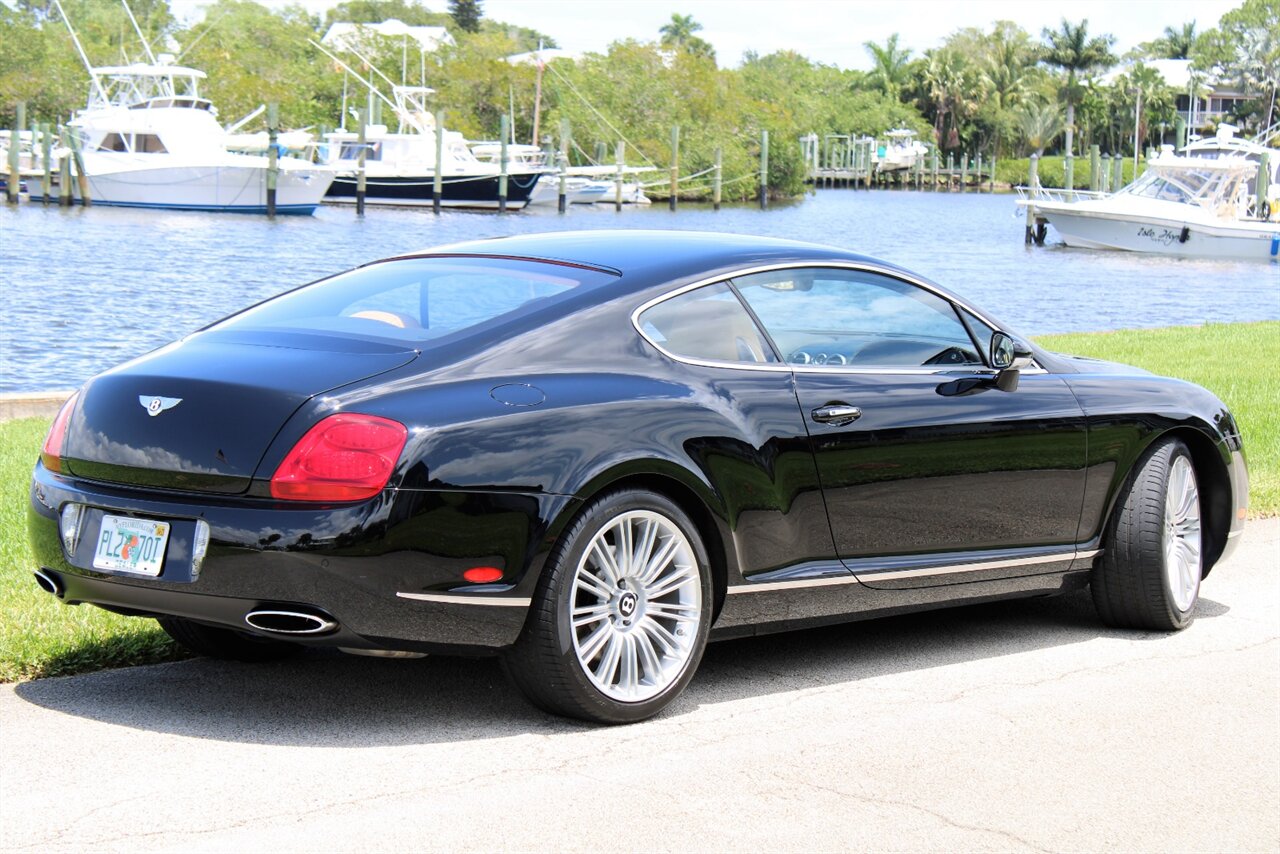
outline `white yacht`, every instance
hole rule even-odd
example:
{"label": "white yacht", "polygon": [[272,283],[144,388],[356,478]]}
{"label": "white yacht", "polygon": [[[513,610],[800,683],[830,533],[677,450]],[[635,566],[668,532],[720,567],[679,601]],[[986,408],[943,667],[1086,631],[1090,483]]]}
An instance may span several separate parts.
{"label": "white yacht", "polygon": [[[91,201],[99,205],[208,211],[262,213],[267,211],[268,158],[229,152],[226,147],[227,136],[210,101],[200,95],[199,87],[206,74],[196,69],[171,64],[171,58],[162,55],[157,63],[88,68],[91,78],[88,104],[68,124],[79,137]],[[319,203],[333,179],[333,170],[294,157],[278,157],[276,212],[286,214],[311,214]],[[76,183],[72,192],[78,200],[81,191]]]}
{"label": "white yacht", "polygon": [[1259,162],[1241,156],[1185,157],[1166,152],[1151,161],[1146,172],[1134,182],[1109,196],[1082,199],[1063,192],[1034,188],[1030,198],[1019,199],[1018,206],[1032,206],[1035,216],[1050,223],[1068,246],[1202,257],[1277,261],[1280,256],[1280,220],[1274,210],[1280,187],[1270,182],[1264,205],[1258,205],[1255,190]]}
{"label": "white yacht", "polygon": [[881,173],[908,170],[914,167],[917,162],[927,154],[929,148],[916,138],[916,131],[900,128],[886,132],[887,141],[876,148],[876,171]]}
{"label": "white yacht", "polygon": [[[433,114],[427,109],[426,100],[435,91],[429,87],[392,85],[394,102],[388,102],[399,124],[395,130],[383,124],[366,125],[363,146],[356,132],[344,129],[327,134],[317,153],[321,161],[340,170],[328,193],[327,201],[355,202],[357,190],[357,167],[363,151],[367,204],[420,206],[432,205],[436,157],[436,134],[442,134],[442,206],[452,207],[498,209],[500,165],[482,162],[471,152],[462,134],[436,127]],[[507,182],[507,207],[518,210],[525,206],[538,185],[542,170],[509,162]]]}

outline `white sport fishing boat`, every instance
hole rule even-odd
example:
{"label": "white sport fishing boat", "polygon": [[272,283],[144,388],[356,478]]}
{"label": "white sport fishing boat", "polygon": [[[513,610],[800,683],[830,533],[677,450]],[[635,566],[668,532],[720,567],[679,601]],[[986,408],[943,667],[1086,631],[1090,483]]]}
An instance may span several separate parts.
{"label": "white sport fishing boat", "polygon": [[[88,68],[91,80],[87,105],[68,125],[78,134],[91,201],[97,205],[227,212],[263,213],[267,211],[268,157],[232,153],[226,149],[227,134],[219,124],[212,103],[200,95],[199,84],[207,76],[199,70],[172,64],[172,58],[162,54],[156,63]],[[300,159],[279,156],[276,165],[276,212],[284,214],[312,214],[332,182],[335,171]],[[79,185],[73,185],[73,195],[79,199]]]}
{"label": "white sport fishing boat", "polygon": [[1241,156],[1185,157],[1166,152],[1151,161],[1145,174],[1110,197],[1082,198],[1059,191],[1034,188],[1030,197],[1018,200],[1019,207],[1032,207],[1035,216],[1050,223],[1068,246],[1208,258],[1274,260],[1280,257],[1280,222],[1276,218],[1273,204],[1280,192],[1280,187],[1271,182],[1260,206],[1255,191],[1259,162]]}

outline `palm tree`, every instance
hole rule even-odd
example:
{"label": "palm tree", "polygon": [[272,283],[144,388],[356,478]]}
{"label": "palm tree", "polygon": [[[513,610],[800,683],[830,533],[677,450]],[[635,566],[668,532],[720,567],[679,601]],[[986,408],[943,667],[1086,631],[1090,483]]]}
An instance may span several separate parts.
{"label": "palm tree", "polygon": [[1162,58],[1177,59],[1189,59],[1197,41],[1196,23],[1193,19],[1190,23],[1184,23],[1179,29],[1169,26],[1165,27],[1163,36],[1156,40],[1155,46]]}
{"label": "palm tree", "polygon": [[681,47],[694,38],[694,34],[703,28],[701,24],[697,23],[691,15],[681,15],[673,13],[669,22],[660,28],[661,42],[662,46],[670,48]]}
{"label": "palm tree", "polygon": [[1068,157],[1073,156],[1073,138],[1075,111],[1075,104],[1079,96],[1077,76],[1097,68],[1112,64],[1117,60],[1109,49],[1115,40],[1113,35],[1106,35],[1090,38],[1087,31],[1087,19],[1074,26],[1064,18],[1058,30],[1043,29],[1042,34],[1044,43],[1041,60],[1052,66],[1067,70],[1067,82],[1063,92],[1066,102],[1066,139],[1065,152]]}
{"label": "palm tree", "polygon": [[684,16],[673,13],[671,21],[660,28],[662,46],[669,49],[681,51],[685,53],[715,59],[715,52],[710,43],[694,34],[703,28],[691,15]]}
{"label": "palm tree", "polygon": [[911,55],[911,50],[898,47],[899,34],[894,32],[882,47],[871,41],[864,42],[864,47],[873,60],[874,67],[870,74],[874,82],[889,96],[898,99],[908,77],[907,70]]}
{"label": "palm tree", "polygon": [[1063,130],[1062,119],[1056,105],[1033,101],[1022,103],[1016,113],[1016,120],[1020,131],[1027,146],[1037,155],[1042,155],[1046,146]]}
{"label": "palm tree", "polygon": [[995,124],[994,156],[1000,157],[1002,132],[1009,121],[1012,108],[1024,99],[1028,93],[1030,80],[1029,69],[1034,62],[1034,56],[1029,44],[1029,38],[1024,31],[1008,22],[997,22],[991,35],[986,39],[980,63],[980,81],[984,96],[994,109]]}

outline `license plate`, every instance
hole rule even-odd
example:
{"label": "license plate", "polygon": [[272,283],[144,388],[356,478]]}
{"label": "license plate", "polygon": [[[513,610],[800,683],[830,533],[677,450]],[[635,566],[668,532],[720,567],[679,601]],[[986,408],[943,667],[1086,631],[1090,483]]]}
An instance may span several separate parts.
{"label": "license plate", "polygon": [[93,567],[98,569],[136,573],[155,577],[160,575],[170,527],[169,523],[136,518],[103,515],[98,542],[93,561]]}

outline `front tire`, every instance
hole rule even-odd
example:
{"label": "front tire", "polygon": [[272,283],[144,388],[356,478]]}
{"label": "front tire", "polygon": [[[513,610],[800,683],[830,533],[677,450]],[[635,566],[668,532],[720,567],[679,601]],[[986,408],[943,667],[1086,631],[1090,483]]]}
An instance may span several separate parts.
{"label": "front tire", "polygon": [[1194,465],[1185,443],[1169,438],[1150,450],[1131,478],[1123,505],[1117,508],[1108,529],[1105,552],[1093,570],[1091,587],[1094,603],[1103,621],[1113,627],[1166,631],[1182,629],[1192,621],[1203,571],[1200,495]]}
{"label": "front tire", "polygon": [[195,654],[208,657],[249,662],[271,661],[292,656],[300,652],[302,647],[297,644],[238,631],[210,626],[179,617],[168,616],[156,618],[162,629],[177,643]]}
{"label": "front tire", "polygon": [[504,660],[509,676],[534,704],[553,713],[606,724],[638,722],[657,714],[684,690],[701,660],[709,628],[712,599],[708,555],[690,518],[668,498],[648,491],[630,489],[611,493],[592,502],[566,532],[547,563],[522,635]]}

